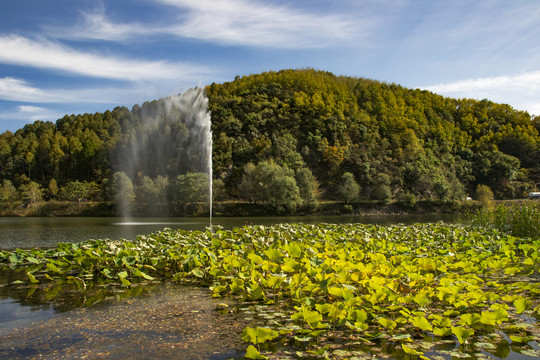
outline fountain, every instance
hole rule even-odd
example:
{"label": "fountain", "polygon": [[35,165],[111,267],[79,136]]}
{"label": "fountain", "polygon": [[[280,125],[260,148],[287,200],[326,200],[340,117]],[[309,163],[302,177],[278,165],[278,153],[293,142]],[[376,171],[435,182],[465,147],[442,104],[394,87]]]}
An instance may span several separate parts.
{"label": "fountain", "polygon": [[[208,100],[203,89],[195,88],[178,95],[151,102],[146,102],[140,107],[136,105],[131,112],[131,117],[122,130],[128,134],[122,140],[114,157],[120,171],[140,190],[146,184],[147,193],[139,193],[135,199],[133,191],[126,190],[126,185],[118,197],[121,215],[127,220],[133,215],[133,205],[137,206],[140,214],[142,197],[144,199],[144,216],[161,216],[170,214],[163,211],[164,203],[170,202],[171,193],[166,193],[164,184],[178,182],[178,177],[187,174],[208,174],[208,187],[203,190],[208,192],[209,202],[210,226],[212,222],[212,139],[210,115],[208,108]],[[152,188],[155,190],[152,196],[147,194]],[[176,192],[171,196],[182,196]]]}

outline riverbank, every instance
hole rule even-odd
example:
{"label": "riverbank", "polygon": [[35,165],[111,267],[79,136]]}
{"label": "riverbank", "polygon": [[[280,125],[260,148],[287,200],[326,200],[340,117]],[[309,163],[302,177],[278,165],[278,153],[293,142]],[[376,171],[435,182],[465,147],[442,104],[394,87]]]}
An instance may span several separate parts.
{"label": "riverbank", "polygon": [[[372,201],[365,201],[349,204],[341,202],[329,201],[321,202],[311,208],[304,208],[293,214],[275,214],[259,204],[239,201],[230,201],[226,202],[213,202],[213,216],[219,217],[270,216],[282,215],[299,216],[367,215],[393,215],[416,214],[455,214],[474,211],[480,206],[476,201],[452,202],[420,201],[411,206],[397,202],[383,203]],[[85,202],[59,201],[48,201],[29,205],[0,203],[0,216],[9,217],[69,217],[73,216],[82,217],[113,217],[121,215],[113,203],[89,201]],[[176,210],[172,213],[152,213],[152,208],[148,206],[133,209],[132,216],[144,217],[151,216],[188,216],[208,216],[208,207],[201,204],[190,204],[180,211]]]}

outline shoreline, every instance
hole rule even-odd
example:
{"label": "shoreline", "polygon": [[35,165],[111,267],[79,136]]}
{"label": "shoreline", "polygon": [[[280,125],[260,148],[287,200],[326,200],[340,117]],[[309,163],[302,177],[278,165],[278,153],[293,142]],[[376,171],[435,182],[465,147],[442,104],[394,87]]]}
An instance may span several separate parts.
{"label": "shoreline", "polygon": [[[236,201],[232,202],[214,202],[212,217],[243,217],[274,216],[348,216],[375,215],[412,215],[435,214],[457,214],[474,211],[482,207],[477,201],[455,201],[451,202],[419,201],[411,207],[398,202],[382,203],[374,201],[363,201],[349,204],[341,202],[327,201],[318,203],[312,208],[308,209],[304,208],[294,213],[278,213],[269,211],[259,204]],[[0,204],[0,217],[117,217],[122,216],[113,203],[92,201],[84,202],[54,201],[46,201],[29,206]],[[208,208],[201,204],[193,204],[181,212],[177,211],[173,213],[164,212],[152,213],[148,207],[135,208],[131,215],[137,217],[203,217],[209,215]],[[495,203],[506,203],[509,201],[495,201]]]}

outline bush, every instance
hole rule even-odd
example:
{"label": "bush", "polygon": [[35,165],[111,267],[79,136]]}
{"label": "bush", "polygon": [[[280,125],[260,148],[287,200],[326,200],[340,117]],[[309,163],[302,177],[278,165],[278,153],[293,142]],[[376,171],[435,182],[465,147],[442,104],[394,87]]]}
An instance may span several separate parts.
{"label": "bush", "polygon": [[476,197],[477,201],[481,204],[482,207],[487,208],[491,208],[493,204],[493,200],[494,196],[492,191],[490,187],[486,185],[479,184],[476,189]]}
{"label": "bush", "polygon": [[413,209],[416,205],[417,200],[415,195],[409,192],[405,192],[407,193],[402,193],[398,198],[398,203],[402,206],[406,208]]}
{"label": "bush", "polygon": [[479,209],[476,214],[472,216],[472,224],[479,226],[494,228],[500,231],[506,232],[518,237],[527,237],[536,238],[540,237],[540,205],[535,203],[530,203],[511,206],[500,205],[495,209],[491,210],[487,208]]}

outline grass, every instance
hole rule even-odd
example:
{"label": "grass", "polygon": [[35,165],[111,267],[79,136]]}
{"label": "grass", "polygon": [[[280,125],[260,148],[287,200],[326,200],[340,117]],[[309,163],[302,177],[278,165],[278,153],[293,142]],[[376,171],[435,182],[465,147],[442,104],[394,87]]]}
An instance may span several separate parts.
{"label": "grass", "polygon": [[488,208],[482,208],[472,215],[471,221],[473,225],[496,229],[518,237],[540,238],[540,202],[529,201],[527,202],[509,205],[501,204],[492,209]]}

